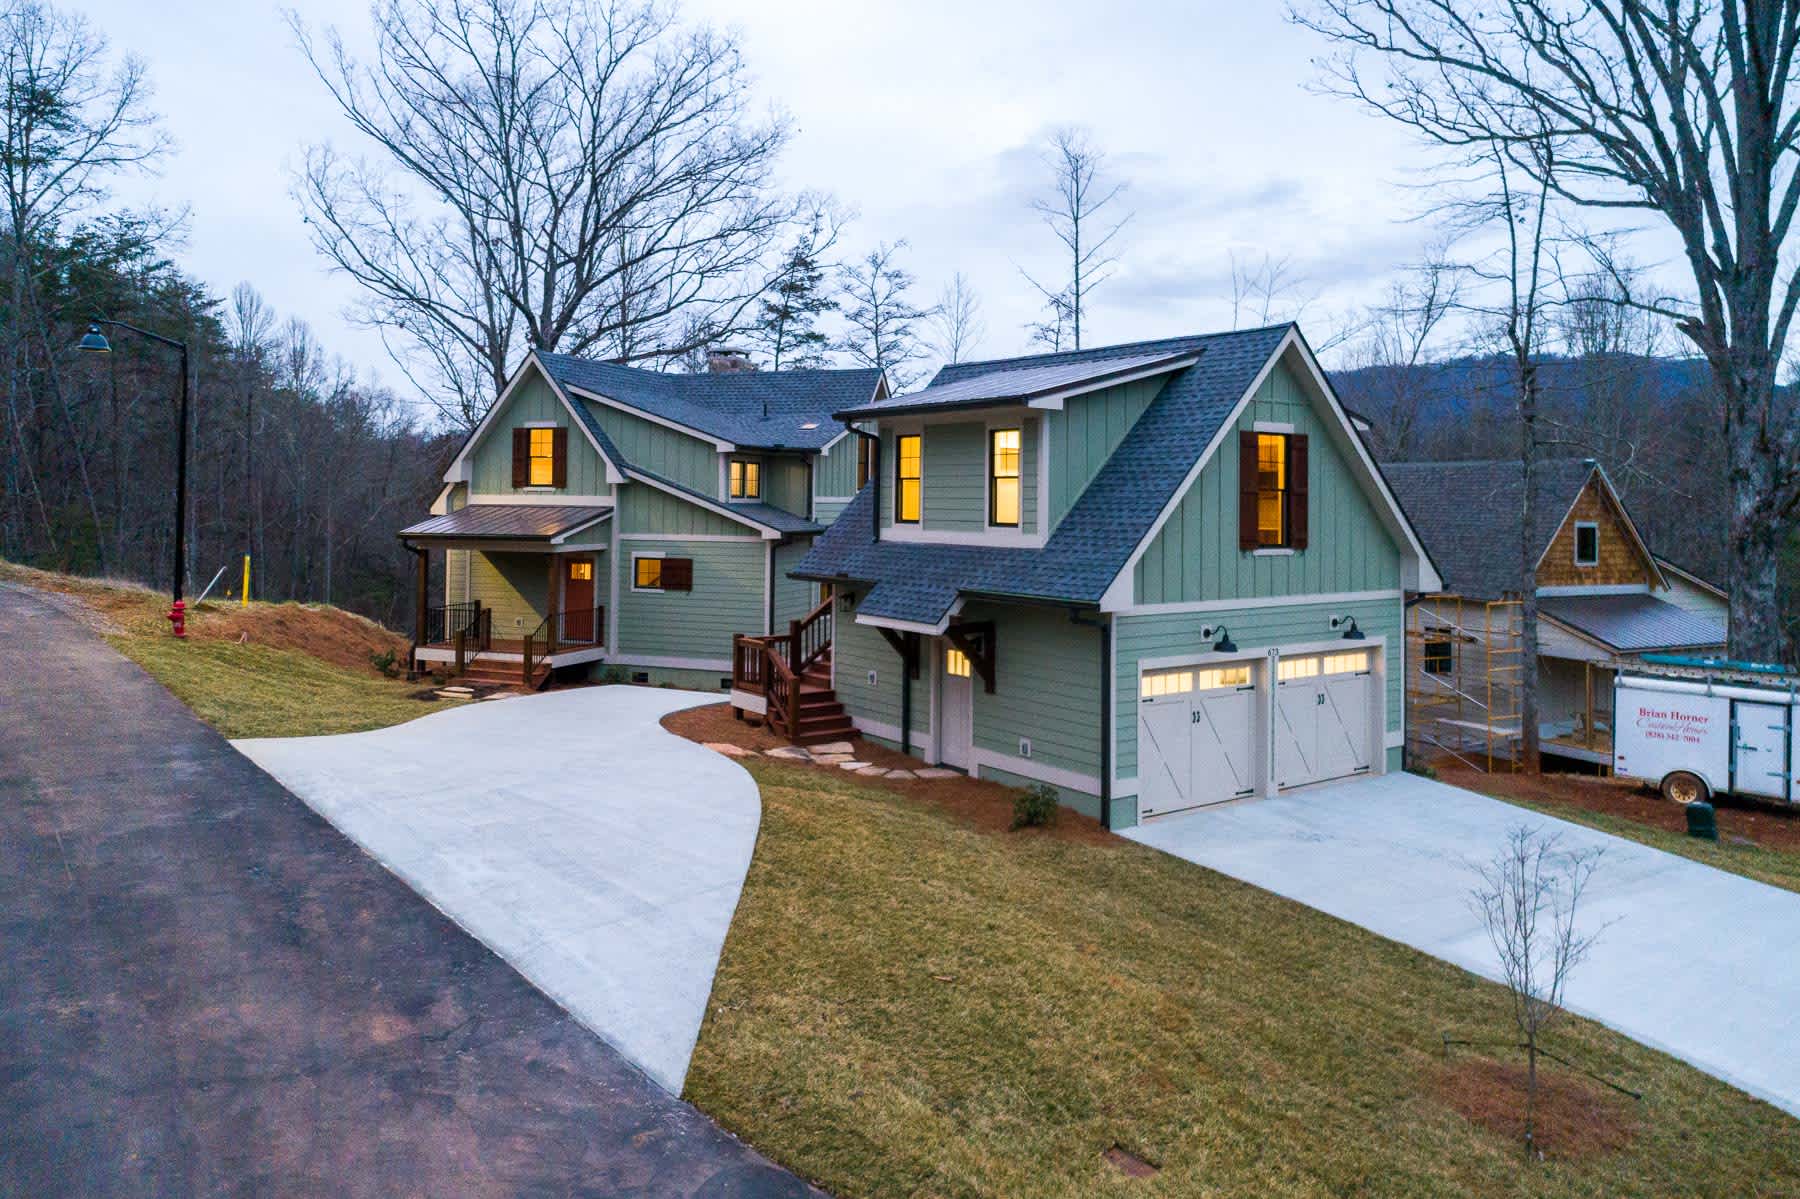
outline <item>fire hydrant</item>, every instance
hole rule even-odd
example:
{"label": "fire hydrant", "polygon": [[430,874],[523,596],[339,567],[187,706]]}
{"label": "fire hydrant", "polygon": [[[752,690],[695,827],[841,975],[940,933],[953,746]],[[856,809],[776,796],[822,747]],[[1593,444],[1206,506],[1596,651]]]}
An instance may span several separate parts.
{"label": "fire hydrant", "polygon": [[171,622],[173,635],[178,638],[185,638],[185,618],[186,606],[184,600],[175,600],[168,614],[168,618]]}

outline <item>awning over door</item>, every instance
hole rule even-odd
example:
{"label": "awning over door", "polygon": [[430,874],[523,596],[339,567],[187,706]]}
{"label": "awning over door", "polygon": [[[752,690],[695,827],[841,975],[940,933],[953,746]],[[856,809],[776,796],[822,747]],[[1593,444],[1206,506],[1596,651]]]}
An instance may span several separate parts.
{"label": "awning over door", "polygon": [[401,530],[399,535],[408,541],[434,543],[469,541],[519,542],[519,549],[550,548],[592,531],[595,526],[611,517],[613,508],[603,506],[473,504],[447,514],[432,517]]}

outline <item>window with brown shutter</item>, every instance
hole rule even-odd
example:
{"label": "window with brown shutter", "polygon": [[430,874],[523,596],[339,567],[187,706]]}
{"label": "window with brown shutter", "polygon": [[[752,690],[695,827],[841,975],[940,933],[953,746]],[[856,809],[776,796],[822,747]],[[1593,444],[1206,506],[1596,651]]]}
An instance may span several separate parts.
{"label": "window with brown shutter", "polygon": [[1307,548],[1309,531],[1308,476],[1308,435],[1295,433],[1286,436],[1285,502],[1287,533],[1286,544],[1297,551]]}
{"label": "window with brown shutter", "polygon": [[552,479],[551,486],[558,488],[567,487],[567,427],[557,427],[552,432]]}
{"label": "window with brown shutter", "polygon": [[529,429],[515,427],[512,431],[512,461],[511,484],[512,488],[522,488],[528,485],[530,448],[529,441]]}
{"label": "window with brown shutter", "polygon": [[662,559],[662,572],[661,585],[664,590],[673,591],[692,591],[693,563],[691,558],[666,558]]}
{"label": "window with brown shutter", "polygon": [[1239,547],[1245,551],[1282,548],[1305,549],[1308,541],[1308,448],[1306,435],[1246,430],[1240,432],[1240,462]]}
{"label": "window with brown shutter", "polygon": [[639,591],[692,591],[692,559],[641,555],[633,559],[633,589]]}
{"label": "window with brown shutter", "polygon": [[1239,486],[1240,498],[1238,514],[1239,549],[1246,552],[1258,549],[1258,450],[1257,435],[1251,431],[1239,431]]}

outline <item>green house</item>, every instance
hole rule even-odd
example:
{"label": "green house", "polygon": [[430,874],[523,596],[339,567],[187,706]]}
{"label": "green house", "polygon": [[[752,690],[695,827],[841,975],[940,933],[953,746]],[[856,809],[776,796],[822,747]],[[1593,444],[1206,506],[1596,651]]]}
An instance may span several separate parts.
{"label": "green house", "polygon": [[[414,658],[477,678],[540,685],[551,674],[616,670],[638,681],[720,688],[731,681],[734,637],[782,630],[820,605],[822,588],[790,574],[820,533],[852,499],[869,453],[830,413],[887,397],[881,374],[873,370],[753,371],[736,354],[715,355],[709,373],[671,374],[537,351],[526,359],[450,465],[430,517],[401,531],[402,541],[420,557]],[[433,562],[441,562],[442,594],[427,590]]]}
{"label": "green house", "polygon": [[1296,326],[1292,325],[945,367],[923,391],[846,406],[835,415],[871,446],[871,482],[792,568],[794,577],[830,588],[832,613],[773,641],[760,680],[745,679],[733,702],[762,700],[772,723],[803,738],[816,696],[828,696],[862,733],[931,761],[1015,785],[1050,783],[1067,803],[1116,827],[1204,805],[1399,768],[1404,738],[1404,596],[1438,586],[1436,571]]}

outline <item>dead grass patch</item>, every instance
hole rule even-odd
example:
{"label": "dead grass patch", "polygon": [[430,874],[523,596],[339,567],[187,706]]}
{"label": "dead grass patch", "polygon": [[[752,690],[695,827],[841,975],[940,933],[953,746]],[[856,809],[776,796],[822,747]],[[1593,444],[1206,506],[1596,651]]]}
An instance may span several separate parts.
{"label": "dead grass patch", "polygon": [[[1638,1123],[1633,1101],[1581,1076],[1540,1061],[1534,1138],[1541,1153],[1547,1158],[1568,1160],[1621,1152],[1632,1143]],[[1436,1074],[1433,1085],[1440,1099],[1470,1122],[1494,1134],[1522,1152],[1528,1071],[1523,1063],[1476,1056],[1445,1064]]]}

